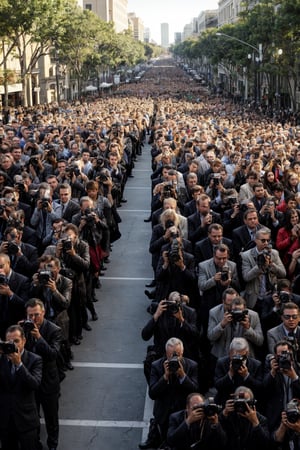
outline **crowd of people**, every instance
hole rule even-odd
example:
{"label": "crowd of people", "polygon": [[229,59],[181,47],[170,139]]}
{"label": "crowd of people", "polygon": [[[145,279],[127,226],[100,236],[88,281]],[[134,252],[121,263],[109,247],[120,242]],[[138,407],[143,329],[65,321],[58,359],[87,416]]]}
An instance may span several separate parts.
{"label": "crowd of people", "polygon": [[151,182],[151,214],[145,220],[152,229],[148,247],[152,258],[153,280],[146,287],[145,294],[151,301],[147,309],[151,317],[142,330],[142,339],[153,342],[147,347],[144,370],[154,408],[147,439],[139,444],[139,448],[203,449],[210,448],[238,449],[267,448],[300,449],[300,409],[299,384],[300,362],[299,292],[300,268],[300,178],[300,127],[288,122],[277,122],[215,97],[206,97],[204,92],[199,92],[199,99],[192,103],[179,96],[161,96],[156,99],[148,142],[151,146],[152,169]]}
{"label": "crowd of people", "polygon": [[39,436],[39,408],[43,409],[49,450],[57,449],[59,434],[58,410],[61,382],[72,365],[74,348],[82,342],[84,330],[91,331],[90,322],[98,319],[94,304],[101,296],[101,277],[107,268],[114,243],[121,238],[119,226],[126,182],[132,176],[136,157],[149,148],[152,160],[151,186],[152,190],[151,214],[144,220],[153,226],[148,246],[152,257],[153,279],[144,292],[151,301],[147,309],[150,316],[142,331],[142,339],[152,342],[147,348],[143,369],[154,408],[147,439],[139,444],[139,448],[204,449],[209,448],[247,450],[255,447],[300,450],[300,329],[299,325],[300,241],[300,128],[288,122],[275,122],[218,97],[210,96],[173,63],[160,60],[146,72],[141,82],[129,86],[125,95],[122,85],[113,95],[91,102],[10,109],[0,127],[0,345],[0,439],[3,450],[34,450],[42,448]]}
{"label": "crowd of people", "polygon": [[94,305],[101,297],[101,279],[111,262],[110,255],[116,242],[121,238],[119,210],[126,201],[124,194],[126,182],[132,173],[137,156],[141,154],[153,108],[151,100],[128,99],[125,104],[122,98],[106,98],[89,104],[77,102],[71,105],[47,105],[31,108],[12,108],[0,125],[0,381],[0,439],[3,450],[37,450],[43,448],[40,438],[40,412],[42,407],[47,433],[47,445],[50,450],[57,449],[59,441],[59,411],[60,384],[69,370],[73,370],[74,348],[81,344],[85,331],[92,332],[91,322],[99,319]]}

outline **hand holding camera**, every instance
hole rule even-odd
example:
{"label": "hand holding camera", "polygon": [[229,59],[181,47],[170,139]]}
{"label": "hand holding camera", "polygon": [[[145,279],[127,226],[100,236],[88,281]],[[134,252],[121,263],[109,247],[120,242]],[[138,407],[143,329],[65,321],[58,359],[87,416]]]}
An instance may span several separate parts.
{"label": "hand holding camera", "polygon": [[186,419],[186,423],[189,425],[191,425],[193,423],[202,421],[204,419],[204,415],[203,406],[201,405],[196,405],[190,410],[189,411]]}
{"label": "hand holding camera", "polygon": [[164,299],[160,301],[154,314],[153,313],[153,318],[155,321],[156,322],[161,315],[167,310],[167,301]]}
{"label": "hand holding camera", "polygon": [[203,217],[202,215],[201,220],[201,227],[205,227],[211,224],[212,222],[212,215],[213,214],[209,213],[207,214]]}
{"label": "hand holding camera", "polygon": [[224,328],[230,324],[232,323],[232,314],[228,311],[227,310],[224,314],[223,318],[221,322],[221,327]]}
{"label": "hand holding camera", "polygon": [[22,361],[21,360],[21,353],[20,353],[18,348],[16,348],[14,352],[8,354],[7,357],[11,362],[14,366],[18,366],[20,365]]}

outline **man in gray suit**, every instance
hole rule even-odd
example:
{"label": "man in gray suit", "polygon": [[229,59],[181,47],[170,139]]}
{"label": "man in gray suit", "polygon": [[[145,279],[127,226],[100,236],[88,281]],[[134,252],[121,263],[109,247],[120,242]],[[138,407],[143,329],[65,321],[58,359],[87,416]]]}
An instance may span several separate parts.
{"label": "man in gray suit", "polygon": [[228,287],[232,287],[239,291],[239,286],[236,263],[228,260],[229,256],[229,249],[227,245],[223,244],[219,244],[214,249],[213,254],[213,258],[199,263],[198,282],[198,286],[201,298],[201,307],[200,316],[203,322],[204,333],[206,332],[209,314],[209,310],[222,302],[222,294]]}
{"label": "man in gray suit", "polygon": [[283,305],[281,315],[282,324],[279,325],[269,330],[267,333],[268,348],[270,353],[273,353],[275,345],[278,341],[284,340],[288,340],[293,346],[295,348],[299,347],[300,339],[300,328],[298,324],[300,318],[299,311],[299,307],[295,303],[289,302]]}
{"label": "man in gray suit", "polygon": [[211,354],[216,359],[228,355],[230,343],[234,337],[242,337],[246,339],[249,345],[249,355],[255,358],[253,346],[261,346],[263,342],[263,335],[258,314],[254,311],[246,309],[246,304],[244,299],[238,295],[234,289],[229,288],[223,292],[223,303],[213,308],[209,312],[208,337],[212,345]]}
{"label": "man in gray suit", "polygon": [[271,231],[267,228],[261,228],[256,233],[255,240],[256,246],[249,250],[241,253],[242,263],[242,275],[245,282],[246,283],[244,296],[248,307],[253,309],[256,303],[258,298],[261,298],[271,292],[276,284],[278,279],[285,278],[286,274],[285,268],[279,256],[278,251],[269,247],[271,239]]}

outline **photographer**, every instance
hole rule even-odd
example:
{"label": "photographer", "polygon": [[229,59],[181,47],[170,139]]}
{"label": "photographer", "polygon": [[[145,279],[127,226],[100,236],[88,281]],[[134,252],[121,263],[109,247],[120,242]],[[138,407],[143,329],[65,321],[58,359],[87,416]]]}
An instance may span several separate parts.
{"label": "photographer", "polygon": [[274,346],[273,353],[266,356],[264,379],[263,381],[265,413],[267,418],[268,418],[270,430],[273,431],[280,425],[281,417],[281,413],[286,407],[288,402],[295,398],[300,398],[300,383],[298,375],[299,369],[295,363],[292,344],[286,340],[282,339],[277,342]]}
{"label": "photographer", "polygon": [[197,363],[187,358],[183,357],[184,348],[181,340],[177,338],[170,338],[166,343],[165,348],[166,356],[152,363],[150,376],[149,395],[154,401],[153,413],[156,425],[151,427],[156,429],[156,433],[154,429],[149,430],[149,434],[147,440],[139,444],[139,449],[158,448],[161,442],[165,440],[167,432],[169,417],[171,413],[184,409],[187,395],[198,390],[198,372]]}
{"label": "photographer", "polygon": [[299,308],[296,304],[291,302],[286,302],[283,306],[281,310],[281,324],[267,331],[268,348],[270,353],[272,352],[275,344],[280,340],[284,339],[288,339],[294,347],[295,353],[295,359],[297,363],[300,362],[298,354],[298,350],[300,338],[299,315]]}
{"label": "photographer", "polygon": [[232,288],[228,288],[223,293],[222,297],[223,301],[222,305],[218,305],[209,311],[208,338],[212,344],[211,354],[217,359],[228,354],[230,344],[233,337],[242,337],[246,339],[249,345],[249,354],[252,358],[256,355],[254,350],[256,346],[261,346],[263,342],[263,336],[260,322],[258,314],[254,311],[246,309],[245,300],[236,293]]}
{"label": "photographer", "polygon": [[152,310],[153,316],[148,322],[142,330],[141,335],[144,340],[148,341],[153,337],[153,345],[149,346],[147,350],[147,356],[144,362],[144,371],[146,378],[149,384],[151,362],[163,356],[166,342],[173,336],[182,340],[185,350],[185,356],[196,361],[199,359],[199,334],[196,323],[197,316],[195,310],[187,305],[189,298],[175,291],[170,293],[167,300],[161,300],[158,304],[152,303]]}
{"label": "photographer", "polygon": [[253,309],[255,307],[257,300],[263,297],[267,294],[273,291],[274,287],[277,283],[277,280],[286,276],[286,270],[279,256],[278,251],[270,247],[271,237],[271,231],[267,228],[261,228],[256,232],[255,239],[256,247],[241,253],[242,263],[242,274],[245,285],[245,292],[244,296],[248,307]]}
{"label": "photographer", "polygon": [[197,212],[188,217],[188,239],[192,242],[193,246],[195,243],[208,236],[208,228],[210,224],[215,223],[221,223],[221,216],[210,209],[210,200],[209,196],[205,194],[201,194],[196,201],[197,208]]}
{"label": "photographer", "polygon": [[195,299],[196,287],[196,280],[194,266],[194,259],[193,255],[184,251],[182,244],[182,237],[177,235],[169,237],[169,243],[162,247],[162,251],[158,263],[156,271],[156,278],[157,284],[155,297],[157,301],[167,297],[171,291],[178,291],[192,299]]}
{"label": "photographer", "polygon": [[4,239],[0,246],[0,253],[4,253],[8,255],[11,263],[11,267],[14,271],[23,275],[30,278],[36,270],[38,266],[38,258],[37,249],[30,244],[26,244],[21,241],[22,233],[14,227],[8,227],[4,232]]}
{"label": "photographer", "polygon": [[276,289],[272,294],[263,297],[261,301],[257,303],[257,307],[260,312],[261,321],[264,333],[266,334],[268,330],[275,327],[281,323],[281,311],[284,304],[290,302],[294,303],[298,306],[300,306],[300,296],[296,294],[291,291],[291,282],[287,279],[280,279],[277,284]]}
{"label": "photographer", "polygon": [[3,338],[7,327],[16,323],[21,319],[24,313],[24,306],[28,298],[29,286],[29,278],[15,272],[11,268],[9,256],[3,253],[0,253],[0,337]]}
{"label": "photographer", "polygon": [[219,417],[221,425],[225,431],[228,439],[228,449],[243,450],[252,450],[253,448],[268,449],[270,445],[270,438],[267,419],[256,410],[254,396],[252,390],[244,386],[241,386],[235,390],[233,399],[227,400],[225,407]]}
{"label": "photographer", "polygon": [[87,243],[79,238],[79,230],[74,224],[69,224],[65,227],[63,237],[58,243],[56,249],[56,257],[60,260],[62,267],[62,274],[72,279],[73,283],[72,288],[71,302],[68,310],[70,321],[70,338],[72,344],[79,345],[82,338],[82,328],[84,327],[89,330],[91,329],[87,322],[88,318],[85,304],[86,300],[86,290],[85,277],[90,265],[89,247]]}
{"label": "photographer", "polygon": [[42,183],[39,188],[37,195],[37,199],[36,206],[33,212],[30,223],[35,230],[39,241],[38,250],[40,255],[43,250],[42,240],[52,231],[52,224],[55,219],[60,217],[54,212],[52,202],[49,185],[46,183]]}
{"label": "photographer", "polygon": [[37,408],[35,394],[41,384],[42,374],[42,359],[37,355],[26,350],[25,347],[26,340],[23,329],[18,325],[12,325],[6,330],[5,337],[7,342],[13,343],[15,348],[7,354],[0,349],[0,438],[2,450],[13,450],[17,449],[26,450],[38,450],[38,430],[40,425],[40,421]]}
{"label": "photographer", "polygon": [[194,248],[195,262],[197,267],[198,263],[209,259],[213,257],[213,251],[216,246],[220,244],[224,244],[228,246],[231,256],[233,253],[232,244],[231,240],[223,237],[223,229],[222,225],[212,223],[208,228],[208,237],[201,240],[195,244]]}
{"label": "photographer", "polygon": [[226,448],[227,438],[218,418],[219,408],[209,399],[207,402],[199,393],[193,393],[187,396],[186,409],[172,414],[169,419],[169,424],[167,436],[167,442],[173,450],[188,450],[192,448],[204,450],[221,450]]}
{"label": "photographer", "polygon": [[45,318],[45,308],[43,303],[40,299],[32,298],[25,304],[27,319],[21,325],[24,329],[26,340],[25,348],[41,357],[43,362],[42,381],[36,396],[38,406],[42,405],[48,438],[47,443],[49,450],[53,450],[57,448],[58,444],[59,424],[58,417],[58,406],[60,391],[60,383],[57,365],[57,359],[60,349],[62,338],[61,328]]}
{"label": "photographer", "polygon": [[66,184],[61,184],[59,187],[59,200],[55,200],[53,203],[53,209],[55,213],[59,217],[67,221],[67,222],[71,222],[74,215],[78,213],[80,210],[78,203],[71,199],[72,191],[70,185]]}
{"label": "photographer", "polygon": [[229,356],[222,357],[218,359],[216,364],[214,385],[217,390],[216,401],[219,403],[224,404],[237,387],[244,386],[250,387],[259,399],[262,387],[262,371],[261,362],[249,356],[249,345],[246,339],[241,337],[236,337],[232,339],[229,349]]}
{"label": "photographer", "polygon": [[281,414],[281,422],[279,426],[273,435],[273,439],[277,445],[276,446],[280,445],[280,449],[285,450],[300,450],[300,413],[299,400],[295,398],[288,403],[286,408]]}
{"label": "photographer", "polygon": [[232,287],[238,291],[239,291],[239,285],[237,273],[237,268],[234,262],[229,260],[229,248],[224,244],[219,244],[214,247],[213,253],[213,257],[205,261],[199,263],[198,270],[198,287],[201,298],[201,302],[200,306],[201,310],[201,318],[205,331],[207,327],[209,315],[209,310],[222,302],[222,294],[228,287]]}

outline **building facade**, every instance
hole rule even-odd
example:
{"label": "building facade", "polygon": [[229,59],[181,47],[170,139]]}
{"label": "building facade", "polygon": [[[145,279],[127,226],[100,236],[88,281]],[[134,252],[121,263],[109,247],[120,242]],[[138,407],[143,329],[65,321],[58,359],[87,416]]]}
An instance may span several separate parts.
{"label": "building facade", "polygon": [[169,24],[167,23],[162,23],[161,26],[161,46],[164,48],[168,48],[169,46]]}

